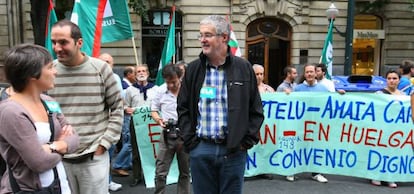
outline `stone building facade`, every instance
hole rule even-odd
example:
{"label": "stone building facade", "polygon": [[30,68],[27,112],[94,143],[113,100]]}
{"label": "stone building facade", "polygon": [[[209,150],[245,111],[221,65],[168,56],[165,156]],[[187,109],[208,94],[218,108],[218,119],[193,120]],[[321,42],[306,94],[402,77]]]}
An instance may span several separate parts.
{"label": "stone building facade", "polygon": [[[176,60],[190,61],[196,58],[201,51],[199,42],[197,38],[200,20],[209,14],[228,15],[242,52],[243,57],[254,63],[262,64],[266,70],[266,82],[273,86],[277,85],[282,79],[282,69],[287,65],[294,65],[299,67],[306,63],[315,63],[319,62],[329,22],[325,13],[332,1],[296,0],[211,0],[207,1],[193,0],[175,0],[158,1],[158,7],[150,7],[150,21],[142,21],[138,15],[131,12],[131,18],[134,31],[138,63],[148,63],[154,76],[161,54],[165,32],[168,27],[160,18],[166,18],[162,15],[168,13],[174,1],[177,8],[176,32],[177,48]],[[346,28],[348,18],[354,19],[352,62],[352,74],[383,75],[388,69],[397,67],[403,59],[414,59],[414,9],[409,0],[393,0],[372,12],[359,12],[369,0],[355,0],[355,14],[353,18],[347,15],[347,9],[349,1],[343,0],[333,1],[339,12],[334,23],[338,31],[334,31],[333,40],[333,75],[340,75],[344,74],[345,50],[345,38],[343,33]],[[30,5],[29,0],[16,1],[6,0],[0,0],[0,49],[2,53],[10,47],[21,42],[33,42],[33,36],[30,18]],[[102,51],[111,53],[115,58],[115,62],[118,66],[136,64],[131,40],[126,40],[103,45]],[[5,78],[0,73],[0,80]]]}

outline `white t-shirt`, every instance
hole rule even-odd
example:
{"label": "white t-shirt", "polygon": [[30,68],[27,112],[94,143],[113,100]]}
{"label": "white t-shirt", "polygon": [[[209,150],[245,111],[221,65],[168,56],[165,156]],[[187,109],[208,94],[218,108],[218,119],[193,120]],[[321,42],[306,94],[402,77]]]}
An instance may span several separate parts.
{"label": "white t-shirt", "polygon": [[335,86],[333,81],[331,80],[329,80],[325,78],[322,78],[324,79],[318,81],[318,83],[324,86],[331,92],[335,92]]}
{"label": "white t-shirt", "polygon": [[[50,126],[49,128],[49,123],[41,122],[35,122],[36,131],[38,136],[38,139],[41,144],[45,144],[48,143],[51,135]],[[71,191],[68,183],[66,174],[62,161],[61,161],[57,164],[56,169],[57,169],[60,182],[61,190],[62,194],[71,194]],[[39,176],[42,187],[47,187],[53,182],[54,178],[54,174],[53,169],[51,169],[44,172],[40,173],[39,172]]]}

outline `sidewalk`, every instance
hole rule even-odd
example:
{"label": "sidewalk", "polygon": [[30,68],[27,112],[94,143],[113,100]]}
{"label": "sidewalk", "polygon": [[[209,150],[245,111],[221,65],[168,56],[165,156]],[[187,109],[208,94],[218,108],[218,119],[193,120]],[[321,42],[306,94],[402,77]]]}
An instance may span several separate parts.
{"label": "sidewalk", "polygon": [[[297,175],[300,179],[294,182],[287,182],[284,176],[275,175],[273,180],[250,178],[244,182],[244,194],[376,194],[380,193],[403,194],[407,194],[414,193],[414,182],[406,183],[398,183],[398,188],[394,189],[384,186],[374,186],[370,184],[369,180],[360,178],[332,175],[327,174],[326,176],[329,180],[329,183],[318,183],[311,179],[309,173],[302,173]],[[148,189],[146,188],[143,182],[139,185],[135,187],[130,187],[129,184],[131,180],[131,177],[114,177],[114,181],[123,184],[123,189],[117,192],[111,192],[111,194],[154,194],[154,188]],[[166,194],[176,194],[176,184],[168,185]]]}

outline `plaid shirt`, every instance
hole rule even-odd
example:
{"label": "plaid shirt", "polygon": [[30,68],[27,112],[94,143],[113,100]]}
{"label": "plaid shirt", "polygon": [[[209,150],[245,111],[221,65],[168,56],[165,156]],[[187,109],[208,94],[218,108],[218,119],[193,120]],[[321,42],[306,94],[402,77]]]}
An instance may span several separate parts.
{"label": "plaid shirt", "polygon": [[205,139],[225,139],[228,133],[227,128],[227,91],[225,71],[222,65],[217,68],[208,64],[206,74],[202,88],[202,90],[206,88],[215,88],[214,96],[204,97],[200,93],[200,99],[198,103],[199,114],[197,125],[197,132],[198,137]]}

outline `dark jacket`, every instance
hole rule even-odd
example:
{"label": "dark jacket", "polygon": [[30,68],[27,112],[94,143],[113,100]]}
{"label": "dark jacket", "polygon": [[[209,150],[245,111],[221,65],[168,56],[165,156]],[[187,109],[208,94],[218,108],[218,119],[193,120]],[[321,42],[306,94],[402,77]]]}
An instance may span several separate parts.
{"label": "dark jacket", "polygon": [[[247,149],[258,143],[259,138],[259,131],[264,119],[261,99],[258,91],[256,78],[251,64],[242,58],[233,56],[228,53],[224,66],[227,81],[228,111],[227,123],[228,133],[226,141],[226,145],[229,153],[239,150],[241,146]],[[206,66],[207,57],[201,53],[199,58],[189,63],[183,80],[178,98],[177,112],[179,116],[178,120],[179,126],[182,131],[186,151],[193,149],[200,141],[196,134],[197,118],[200,115],[198,111],[198,104],[200,97],[200,90],[203,84],[206,73]]]}

